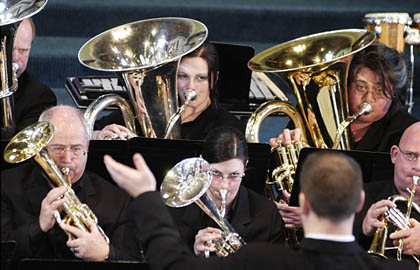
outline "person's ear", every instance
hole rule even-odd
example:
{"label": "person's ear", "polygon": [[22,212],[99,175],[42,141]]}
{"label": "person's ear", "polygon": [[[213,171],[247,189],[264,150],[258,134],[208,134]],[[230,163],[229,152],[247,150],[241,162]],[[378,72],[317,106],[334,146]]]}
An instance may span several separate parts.
{"label": "person's ear", "polygon": [[359,202],[356,207],[355,209],[355,213],[359,213],[362,209],[365,201],[365,194],[364,190],[361,190],[360,193],[360,198]]}
{"label": "person's ear", "polygon": [[395,161],[397,156],[399,152],[399,150],[398,146],[394,145],[391,148],[390,152],[391,158],[392,163],[395,164]]}
{"label": "person's ear", "polygon": [[301,209],[302,213],[302,215],[308,215],[311,210],[311,206],[308,199],[307,199],[306,195],[302,192],[300,192],[299,195],[299,205]]}

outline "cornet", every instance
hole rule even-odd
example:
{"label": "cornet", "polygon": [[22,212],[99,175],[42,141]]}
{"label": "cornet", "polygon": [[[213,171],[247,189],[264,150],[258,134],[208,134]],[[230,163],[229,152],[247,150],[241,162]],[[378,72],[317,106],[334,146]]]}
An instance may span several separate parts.
{"label": "cornet", "polygon": [[[388,197],[388,201],[389,200],[395,203],[399,201],[406,202],[407,204],[407,210],[405,215],[397,208],[392,208],[388,210],[384,213],[384,226],[376,230],[372,243],[367,253],[381,257],[386,258],[385,251],[388,250],[397,249],[397,260],[401,260],[402,253],[403,249],[403,243],[402,239],[399,239],[399,245],[391,247],[386,247],[386,241],[388,236],[389,228],[390,223],[395,226],[397,230],[402,230],[409,229],[411,226],[409,220],[411,213],[413,207],[420,215],[420,207],[413,201],[415,193],[416,188],[419,180],[419,176],[413,176],[413,183],[411,189],[406,188],[410,195],[408,199],[403,197],[399,195],[395,195]],[[419,265],[420,267],[420,259],[419,255],[411,255]]]}
{"label": "cornet", "polygon": [[216,249],[216,255],[225,257],[237,251],[246,244],[245,242],[226,219],[220,215],[226,210],[217,209],[214,203],[206,193],[211,183],[212,178],[208,162],[200,158],[190,158],[183,160],[174,166],[166,175],[161,185],[160,191],[162,199],[167,206],[174,207],[183,207],[193,203],[196,203],[209,217],[213,219],[222,230],[222,239],[216,240],[212,243]]}

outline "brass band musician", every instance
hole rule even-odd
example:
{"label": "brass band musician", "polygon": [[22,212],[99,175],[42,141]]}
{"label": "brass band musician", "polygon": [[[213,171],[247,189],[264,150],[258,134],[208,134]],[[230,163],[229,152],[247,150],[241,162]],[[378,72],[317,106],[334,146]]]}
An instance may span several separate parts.
{"label": "brass band musician", "polygon": [[[355,235],[359,237],[359,241],[367,250],[371,243],[374,234],[377,228],[384,226],[384,221],[380,219],[384,212],[391,208],[397,207],[396,203],[386,199],[392,195],[401,195],[406,198],[411,197],[407,189],[411,190],[414,176],[420,177],[420,121],[406,129],[398,145],[394,145],[391,149],[391,159],[395,166],[394,173],[394,181],[382,181],[369,183],[365,185],[366,197],[366,203],[360,214],[356,216],[355,227]],[[393,246],[392,240],[394,240],[394,244],[398,244],[395,240],[401,238],[403,239],[403,254],[412,255],[420,255],[420,213],[413,208],[410,221],[412,228],[405,230],[394,232],[389,237],[388,246]],[[420,201],[420,186],[417,185],[415,191],[413,202],[419,205]],[[407,209],[399,204],[399,207],[404,214]]]}
{"label": "brass band musician", "polygon": [[93,261],[135,259],[140,257],[140,251],[134,227],[129,224],[127,220],[126,211],[131,199],[109,182],[86,170],[87,155],[89,143],[89,136],[83,116],[79,110],[70,106],[61,105],[50,108],[41,114],[40,120],[50,122],[54,127],[53,137],[46,147],[49,154],[54,162],[60,170],[65,166],[70,169],[67,177],[71,180],[71,187],[81,201],[86,203],[96,215],[100,226],[111,241],[107,244],[97,225],[91,221],[88,225],[90,231],[85,232],[74,226],[67,225],[65,230],[73,235],[73,239],[69,240],[66,234],[58,225],[54,216],[56,210],[63,212],[62,206],[66,199],[62,197],[68,190],[67,186],[55,187],[38,165],[31,162],[2,172],[1,177],[1,241],[16,240],[16,250],[15,259],[28,258],[57,259],[78,259]]}

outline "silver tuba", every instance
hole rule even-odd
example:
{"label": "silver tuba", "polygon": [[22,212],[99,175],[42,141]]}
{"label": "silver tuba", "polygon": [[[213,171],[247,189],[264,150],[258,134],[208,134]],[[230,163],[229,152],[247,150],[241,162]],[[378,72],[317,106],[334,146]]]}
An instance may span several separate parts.
{"label": "silver tuba", "polygon": [[13,93],[18,89],[16,74],[18,66],[12,63],[12,59],[15,31],[16,33],[20,21],[32,16],[39,12],[46,4],[48,0],[32,0],[28,1],[10,0],[4,0],[0,5],[0,27],[1,31],[0,42],[0,77],[1,89],[0,93],[1,109],[1,130],[2,138],[10,138],[15,132],[16,126],[14,112],[14,102]]}
{"label": "silver tuba", "polygon": [[222,235],[223,239],[219,239],[212,243],[216,249],[216,254],[223,257],[235,252],[247,243],[244,241],[224,217],[224,210],[217,208],[206,192],[210,185],[212,178],[210,170],[210,166],[208,162],[201,158],[190,158],[183,160],[174,166],[166,175],[161,185],[160,191],[162,199],[167,206],[174,207],[183,207],[191,204],[195,202],[206,214],[216,222],[222,230]]}
{"label": "silver tuba", "polygon": [[[178,121],[180,117],[171,117],[178,111],[178,96],[176,84],[177,69],[181,57],[191,52],[197,48],[205,41],[208,31],[205,25],[195,20],[184,18],[167,17],[144,20],[126,24],[113,28],[94,37],[83,45],[79,52],[79,61],[86,67],[100,71],[115,72],[124,83],[129,95],[131,105],[145,137],[156,138],[170,138],[175,139],[180,138],[180,124],[171,123],[170,120]],[[97,111],[101,103],[97,102],[88,107],[85,117],[92,130],[96,119]],[[112,93],[110,97],[117,99]],[[106,96],[103,100],[108,100]],[[171,134],[166,134],[169,130]]]}

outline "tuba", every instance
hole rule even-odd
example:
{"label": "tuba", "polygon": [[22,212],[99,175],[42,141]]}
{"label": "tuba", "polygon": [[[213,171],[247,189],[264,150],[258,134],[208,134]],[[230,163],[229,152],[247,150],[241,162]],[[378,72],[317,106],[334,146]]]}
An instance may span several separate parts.
{"label": "tuba", "polygon": [[[58,224],[69,224],[77,227],[84,232],[89,232],[87,224],[89,220],[98,224],[98,220],[96,216],[86,204],[82,204],[71,187],[71,181],[67,176],[69,169],[64,167],[61,172],[47,152],[46,146],[53,136],[54,129],[51,123],[45,121],[35,123],[22,130],[12,138],[5,148],[4,153],[4,160],[10,163],[19,163],[33,157],[56,187],[66,186],[70,187],[64,195],[66,202],[62,205],[67,216],[62,220],[59,212],[55,210],[54,215]],[[109,239],[99,225],[98,229],[101,233],[109,245]],[[69,240],[73,236],[68,234]]]}
{"label": "tuba", "polygon": [[10,138],[15,132],[16,126],[14,112],[14,100],[13,93],[18,89],[18,84],[16,74],[18,68],[17,64],[12,63],[12,58],[14,42],[14,37],[20,22],[24,19],[32,16],[39,12],[46,4],[48,0],[36,0],[28,1],[8,0],[0,4],[0,27],[1,31],[0,42],[0,78],[1,88],[0,92],[1,110],[1,133],[2,138]]}
{"label": "tuba", "polygon": [[[248,67],[255,72],[267,72],[276,74],[292,88],[297,100],[297,107],[283,101],[270,101],[263,104],[253,113],[248,121],[246,129],[246,137],[248,142],[259,142],[258,136],[260,127],[265,118],[273,113],[283,113],[291,119],[295,127],[302,129],[302,138],[300,142],[292,142],[291,146],[282,147],[280,142],[279,147],[272,148],[272,160],[266,182],[266,190],[271,199],[277,201],[286,199],[282,196],[284,190],[291,192],[300,149],[310,145],[320,148],[350,149],[350,135],[349,125],[362,114],[369,113],[371,109],[370,104],[364,104],[355,115],[349,115],[349,109],[347,91],[347,76],[352,55],[365,48],[375,41],[375,34],[366,30],[348,29],[325,32],[311,35],[283,43],[268,49],[253,57],[248,63]],[[296,245],[293,240],[289,245]],[[292,238],[297,238],[294,232]]]}
{"label": "tuba", "polygon": [[[208,162],[200,158],[185,159],[174,166],[166,175],[161,185],[160,191],[162,199],[167,206],[174,207],[183,207],[191,204],[194,202],[211,218],[215,221],[222,230],[222,235],[223,239],[218,239],[212,243],[216,249],[216,255],[224,257],[234,253],[246,244],[236,231],[224,217],[225,210],[223,204],[219,210],[210,198],[206,193],[211,183],[212,178]],[[226,194],[222,191],[222,199]]]}
{"label": "tuba", "polygon": [[[400,261],[401,259],[403,247],[403,242],[400,238],[398,246],[392,247],[386,247],[386,242],[388,237],[389,229],[390,225],[392,225],[398,230],[402,230],[409,229],[411,226],[409,219],[411,214],[411,210],[414,208],[415,211],[420,214],[420,207],[413,201],[415,193],[416,188],[418,184],[419,178],[418,176],[413,176],[413,183],[411,189],[407,189],[411,197],[407,198],[400,195],[394,195],[387,198],[394,203],[401,202],[406,203],[407,207],[406,213],[404,214],[397,208],[392,208],[388,210],[384,213],[384,226],[376,230],[374,237],[368,252],[369,253],[383,258],[387,258],[384,251],[388,250],[397,249],[397,260]],[[419,255],[412,255],[412,256],[419,266],[420,268],[420,259]]]}
{"label": "tuba", "polygon": [[113,28],[94,37],[85,43],[81,48],[78,55],[80,63],[89,68],[100,71],[115,72],[123,83],[128,92],[131,106],[123,104],[122,98],[113,94],[100,97],[101,101],[92,103],[86,110],[85,115],[88,124],[92,131],[96,117],[104,103],[108,105],[117,105],[124,111],[130,110],[134,116],[124,113],[125,124],[132,133],[136,133],[133,123],[137,119],[144,137],[153,138],[170,138],[175,139],[180,138],[180,130],[179,117],[173,117],[176,112],[180,113],[178,109],[178,96],[176,84],[177,69],[181,57],[191,52],[197,48],[205,41],[208,32],[205,25],[195,20],[183,18],[173,18],[169,17],[144,20],[126,24]]}

